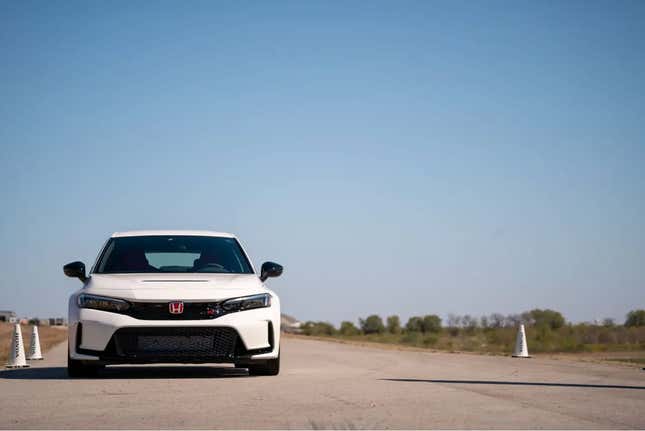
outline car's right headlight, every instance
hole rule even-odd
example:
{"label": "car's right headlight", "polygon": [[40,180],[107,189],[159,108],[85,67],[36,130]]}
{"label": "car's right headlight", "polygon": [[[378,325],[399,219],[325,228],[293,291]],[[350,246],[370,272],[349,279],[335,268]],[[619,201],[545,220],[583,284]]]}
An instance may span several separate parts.
{"label": "car's right headlight", "polygon": [[130,308],[130,304],[126,301],[119,299],[87,294],[82,294],[78,296],[77,303],[80,308],[94,309],[99,310],[115,312],[122,312],[127,310]]}

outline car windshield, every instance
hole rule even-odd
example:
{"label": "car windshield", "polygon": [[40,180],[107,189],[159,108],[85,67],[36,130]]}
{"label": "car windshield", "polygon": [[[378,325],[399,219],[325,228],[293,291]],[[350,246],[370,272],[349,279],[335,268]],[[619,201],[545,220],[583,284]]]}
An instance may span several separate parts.
{"label": "car windshield", "polygon": [[111,238],[104,248],[95,268],[95,272],[100,274],[115,273],[216,273],[253,274],[251,266],[236,238],[199,236],[135,236]]}

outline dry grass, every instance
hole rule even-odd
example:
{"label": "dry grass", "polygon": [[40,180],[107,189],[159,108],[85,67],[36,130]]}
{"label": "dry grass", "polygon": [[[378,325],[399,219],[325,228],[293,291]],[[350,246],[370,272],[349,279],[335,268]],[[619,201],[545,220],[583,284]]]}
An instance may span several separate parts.
{"label": "dry grass", "polygon": [[[53,346],[66,340],[67,338],[67,327],[61,327],[39,326],[39,334],[40,342],[43,353]],[[11,345],[14,324],[0,323],[0,367],[6,363]],[[23,340],[25,347],[25,351],[28,355],[28,351],[31,339],[31,326],[27,325],[21,325]]]}
{"label": "dry grass", "polygon": [[539,355],[552,359],[574,359],[586,362],[602,363],[616,365],[640,368],[645,365],[645,350],[639,350],[641,351],[615,352],[594,352],[572,353],[563,353],[545,354]]}

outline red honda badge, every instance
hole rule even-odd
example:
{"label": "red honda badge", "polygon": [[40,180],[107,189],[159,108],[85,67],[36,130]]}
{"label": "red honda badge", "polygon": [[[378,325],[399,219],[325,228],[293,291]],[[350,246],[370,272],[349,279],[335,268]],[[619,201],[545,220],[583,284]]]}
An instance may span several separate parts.
{"label": "red honda badge", "polygon": [[170,302],[169,305],[169,312],[172,314],[182,314],[184,310],[184,303],[180,301],[176,301],[178,302]]}

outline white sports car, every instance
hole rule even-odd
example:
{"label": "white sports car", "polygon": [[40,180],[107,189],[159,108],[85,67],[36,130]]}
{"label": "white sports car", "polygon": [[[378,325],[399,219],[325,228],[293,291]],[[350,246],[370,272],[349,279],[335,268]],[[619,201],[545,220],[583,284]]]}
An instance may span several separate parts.
{"label": "white sports car", "polygon": [[83,262],[74,262],[63,266],[66,276],[80,278],[84,287],[71,295],[69,303],[69,325],[68,374],[73,377],[92,375],[107,364],[160,363],[233,363],[237,367],[248,368],[251,375],[278,375],[280,366],[280,305],[278,296],[263,284],[267,278],[282,275],[282,266],[271,262],[263,263],[259,277],[235,235],[202,231],[138,231],[113,234],[103,247],[88,276]]}

